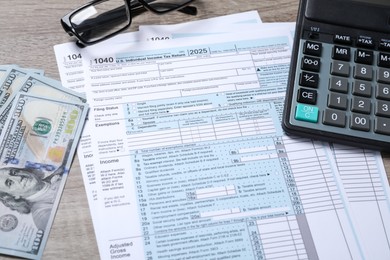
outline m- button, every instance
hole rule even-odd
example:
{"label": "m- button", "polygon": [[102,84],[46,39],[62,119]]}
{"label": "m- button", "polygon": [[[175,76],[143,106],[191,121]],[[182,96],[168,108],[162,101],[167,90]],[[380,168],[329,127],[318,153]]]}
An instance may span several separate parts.
{"label": "m- button", "polygon": [[315,56],[321,56],[322,46],[322,45],[323,44],[310,41],[306,41],[304,45],[303,52],[305,54]]}

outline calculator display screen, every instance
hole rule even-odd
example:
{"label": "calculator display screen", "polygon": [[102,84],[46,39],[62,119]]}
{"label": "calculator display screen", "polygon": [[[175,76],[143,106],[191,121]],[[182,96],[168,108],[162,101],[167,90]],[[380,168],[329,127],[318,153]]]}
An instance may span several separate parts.
{"label": "calculator display screen", "polygon": [[367,3],[372,4],[376,4],[384,6],[389,6],[390,8],[390,1],[388,0],[351,0],[353,1]]}
{"label": "calculator display screen", "polygon": [[330,24],[340,25],[346,27],[362,29],[370,31],[375,31],[389,33],[390,17],[390,0],[305,0],[306,4],[305,17],[310,20]]}

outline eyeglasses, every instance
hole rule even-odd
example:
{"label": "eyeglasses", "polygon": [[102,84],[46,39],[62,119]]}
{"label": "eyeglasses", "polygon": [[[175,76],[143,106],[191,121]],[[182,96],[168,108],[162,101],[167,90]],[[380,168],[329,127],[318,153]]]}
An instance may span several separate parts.
{"label": "eyeglasses", "polygon": [[80,7],[66,15],[61,20],[62,27],[69,35],[77,38],[77,45],[83,47],[97,43],[112,37],[128,28],[131,24],[132,18],[146,11],[150,11],[156,14],[163,14],[177,10],[185,14],[194,15],[198,14],[195,6],[188,6],[195,0],[95,0]]}

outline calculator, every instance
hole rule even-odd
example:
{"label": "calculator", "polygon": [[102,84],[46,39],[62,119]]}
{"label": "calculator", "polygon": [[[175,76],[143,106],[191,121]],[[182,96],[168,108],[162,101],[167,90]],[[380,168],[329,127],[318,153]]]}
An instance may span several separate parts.
{"label": "calculator", "polygon": [[298,15],[282,123],[285,133],[373,149],[390,151],[390,0],[301,0]]}

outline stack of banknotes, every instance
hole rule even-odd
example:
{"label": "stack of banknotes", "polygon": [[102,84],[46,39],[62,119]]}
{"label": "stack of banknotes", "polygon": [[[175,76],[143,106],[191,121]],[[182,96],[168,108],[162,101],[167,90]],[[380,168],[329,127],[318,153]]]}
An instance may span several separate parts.
{"label": "stack of banknotes", "polygon": [[0,253],[33,259],[41,258],[69,171],[88,111],[88,107],[85,96],[81,94],[62,87],[61,82],[45,77],[43,71],[32,69],[26,69],[13,65],[0,65]]}

